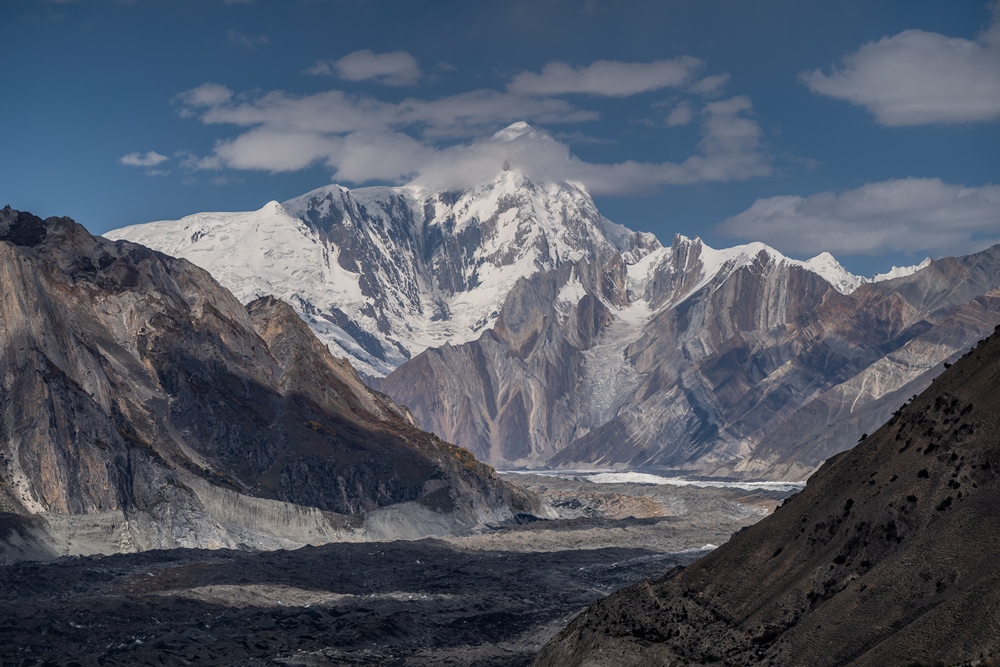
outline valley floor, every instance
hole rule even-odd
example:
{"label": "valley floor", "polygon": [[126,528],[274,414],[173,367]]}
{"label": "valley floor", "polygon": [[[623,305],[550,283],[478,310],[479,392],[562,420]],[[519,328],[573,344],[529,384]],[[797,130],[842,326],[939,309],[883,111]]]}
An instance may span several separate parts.
{"label": "valley floor", "polygon": [[514,481],[540,494],[559,518],[499,529],[472,536],[413,542],[333,544],[290,551],[258,552],[175,550],[15,564],[0,569],[0,665],[296,665],[501,666],[528,665],[537,650],[581,609],[613,591],[687,563],[707,552],[701,546],[723,543],[735,530],[757,521],[784,495],[771,491],[594,483],[582,480],[519,474]]}

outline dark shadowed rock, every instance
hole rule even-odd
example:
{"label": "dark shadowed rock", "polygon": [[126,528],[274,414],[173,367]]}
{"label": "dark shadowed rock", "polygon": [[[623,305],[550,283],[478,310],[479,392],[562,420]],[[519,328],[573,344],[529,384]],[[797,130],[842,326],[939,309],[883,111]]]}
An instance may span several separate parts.
{"label": "dark shadowed rock", "polygon": [[93,237],[69,218],[42,219],[7,208],[0,212],[0,383],[0,512],[7,513],[0,544],[8,554],[105,552],[179,546],[293,546],[339,539],[406,537],[469,531],[485,523],[500,523],[532,508],[530,500],[501,481],[467,452],[414,427],[408,413],[385,396],[367,389],[349,364],[333,358],[289,306],[269,297],[244,306],[200,268],[135,244]]}
{"label": "dark shadowed rock", "polygon": [[1000,657],[1000,446],[1000,336],[999,332],[977,346],[852,450],[836,455],[819,469],[802,492],[786,501],[774,514],[735,536],[730,542],[685,569],[677,569],[601,600],[577,618],[539,653],[536,667],[580,665],[841,665],[994,664],[975,661]]}

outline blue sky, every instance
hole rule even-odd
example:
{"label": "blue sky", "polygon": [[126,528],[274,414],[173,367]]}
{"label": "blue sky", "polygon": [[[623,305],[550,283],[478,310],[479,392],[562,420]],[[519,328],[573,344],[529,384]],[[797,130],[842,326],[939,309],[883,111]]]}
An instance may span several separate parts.
{"label": "blue sky", "polygon": [[[762,0],[419,2],[415,0],[136,0],[0,1],[0,82],[7,96],[0,110],[4,158],[0,164],[0,202],[43,215],[70,215],[97,233],[126,225],[210,210],[251,210],[334,181],[349,185],[419,181],[455,188],[512,160],[538,177],[584,181],[607,217],[635,229],[653,231],[667,244],[675,232],[701,236],[716,247],[759,239],[802,259],[828,249],[854,272],[869,274],[929,256],[970,252],[1000,240],[1000,20],[996,4],[963,0],[836,1]],[[542,132],[499,149],[491,134],[520,119]]]}

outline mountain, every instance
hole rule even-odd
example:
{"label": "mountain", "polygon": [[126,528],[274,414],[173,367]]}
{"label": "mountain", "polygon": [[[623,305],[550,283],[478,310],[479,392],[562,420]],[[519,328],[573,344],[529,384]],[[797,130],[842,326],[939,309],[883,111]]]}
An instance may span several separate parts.
{"label": "mountain", "polygon": [[[356,189],[329,186],[255,212],[204,214],[110,231],[108,238],[127,238],[188,259],[206,269],[245,302],[269,293],[288,301],[337,355],[345,355],[372,386],[408,407],[421,426],[495,465],[656,468],[716,475],[804,479],[818,464],[885,420],[902,397],[921,391],[943,366],[1000,322],[998,251],[897,269],[870,279],[851,275],[828,252],[800,262],[758,242],[717,251],[699,240],[677,236],[669,247],[604,218],[580,184],[535,182],[510,168],[486,182],[462,192],[437,192],[418,185]],[[530,130],[520,125],[496,134],[501,143]]]}
{"label": "mountain", "polygon": [[244,305],[197,266],[132,243],[95,237],[68,218],[40,218],[7,207],[0,212],[0,331],[2,335],[0,417],[0,552],[24,557],[174,547],[286,547],[336,540],[407,537],[459,532],[511,520],[517,512],[531,512],[532,500],[498,480],[494,471],[460,449],[414,427],[409,414],[385,396],[368,389],[348,363],[334,358],[288,305],[269,296]]}
{"label": "mountain", "polygon": [[[965,258],[939,260],[903,278],[849,288],[759,243],[721,251],[678,236],[670,248],[656,250],[616,273],[582,262],[523,280],[508,295],[494,329],[468,344],[427,350],[375,385],[409,407],[423,427],[470,448],[478,456],[499,465],[543,462],[560,467],[650,467],[715,475],[803,479],[826,458],[847,448],[888,417],[901,400],[925,388],[946,361],[960,354],[1000,321],[1000,247]],[[617,307],[600,288],[610,284],[622,285]]]}
{"label": "mountain", "polygon": [[272,202],[250,213],[208,213],[124,228],[104,234],[110,239],[128,239],[189,260],[207,270],[244,302],[270,293],[290,303],[338,356],[346,356],[363,374],[382,377],[426,348],[471,341],[494,325],[504,298],[518,279],[583,258],[600,265],[615,260],[624,252],[639,256],[658,245],[653,235],[629,232],[603,219],[582,186],[535,183],[516,171],[506,170],[490,181],[463,192],[434,192],[415,187],[376,187],[351,190],[332,184],[281,204]]}
{"label": "mountain", "polygon": [[886,424],[851,450],[831,458],[810,479],[806,487],[770,515],[687,568],[679,568],[605,598],[580,615],[537,655],[535,667],[614,664],[628,667],[681,664],[863,666],[900,665],[992,665],[1000,658],[1000,450],[995,437],[1000,428],[1000,328],[997,333],[979,344],[933,382],[925,392],[897,410]]}

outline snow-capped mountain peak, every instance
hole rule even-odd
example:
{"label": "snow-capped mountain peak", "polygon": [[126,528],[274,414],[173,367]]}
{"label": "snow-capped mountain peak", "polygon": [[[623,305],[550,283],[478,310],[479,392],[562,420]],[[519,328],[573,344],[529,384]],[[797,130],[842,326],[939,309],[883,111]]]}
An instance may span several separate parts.
{"label": "snow-capped mountain peak", "polygon": [[526,122],[522,121],[518,121],[497,132],[492,135],[491,140],[498,142],[508,142],[517,140],[523,138],[552,141],[551,135],[541,130],[535,128]]}
{"label": "snow-capped mountain peak", "polygon": [[888,272],[876,274],[870,282],[880,282],[908,276],[913,274],[925,268],[931,264],[932,260],[928,257],[918,264],[909,266],[901,267],[893,266]]}
{"label": "snow-capped mountain peak", "polygon": [[[516,169],[506,169],[481,184],[460,192],[436,192],[412,186],[349,189],[338,185],[325,186],[280,204],[272,201],[257,211],[241,213],[207,213],[108,232],[108,238],[127,238],[174,255],[185,257],[206,269],[244,301],[269,293],[290,302],[337,355],[346,356],[364,373],[382,376],[425,348],[471,341],[496,322],[504,299],[517,281],[538,272],[581,260],[596,262],[623,250],[640,257],[652,247],[649,239],[604,221],[586,190],[574,184],[533,181]],[[511,131],[532,131],[526,124]]]}
{"label": "snow-capped mountain peak", "polygon": [[828,252],[824,252],[806,261],[800,263],[803,267],[821,276],[843,294],[848,294],[854,291],[862,284],[867,281],[864,277],[856,276],[848,271]]}
{"label": "snow-capped mountain peak", "polygon": [[[798,266],[820,276],[846,294],[867,280],[850,274],[827,252],[806,261],[790,259],[761,242],[717,250],[696,239],[677,236],[670,247],[663,247],[652,234],[634,232],[601,216],[583,185],[533,180],[517,168],[509,168],[464,191],[438,191],[413,185],[350,189],[332,183],[280,204],[272,200],[256,211],[233,213],[200,213],[175,221],[161,221],[108,232],[108,238],[126,238],[189,260],[206,269],[244,302],[270,293],[290,303],[338,356],[347,356],[362,373],[382,377],[424,349],[474,340],[496,323],[507,296],[519,280],[581,260],[596,266],[628,267],[606,305],[617,309],[632,301],[645,313],[678,303],[709,284],[718,284],[734,272],[748,266]],[[514,141],[537,130],[517,122],[499,133],[497,139]]]}

